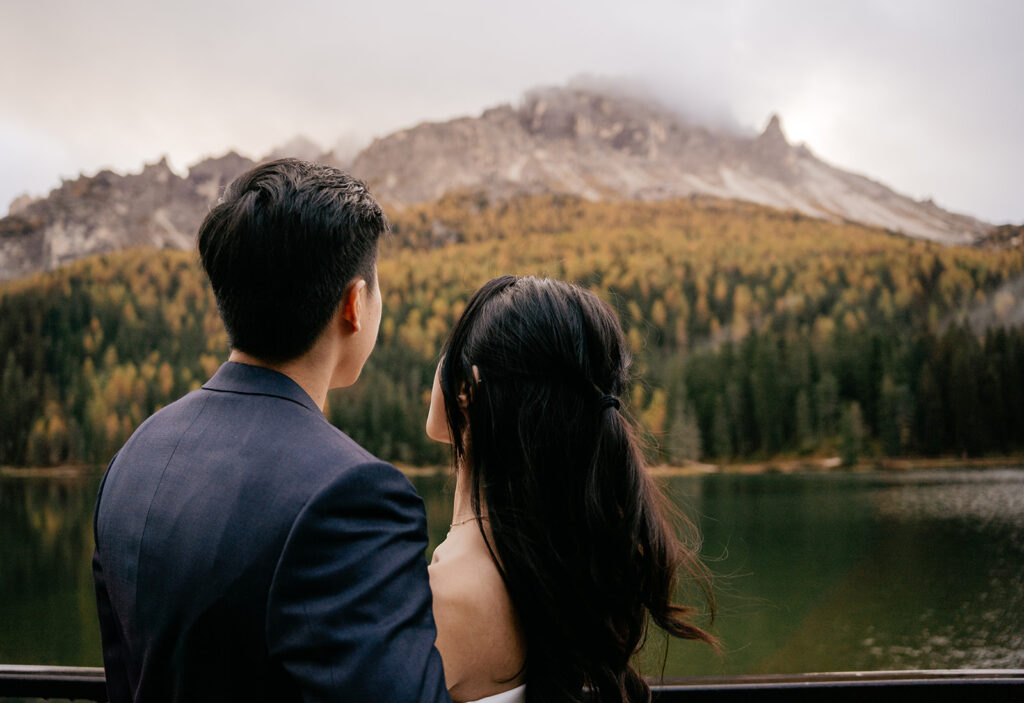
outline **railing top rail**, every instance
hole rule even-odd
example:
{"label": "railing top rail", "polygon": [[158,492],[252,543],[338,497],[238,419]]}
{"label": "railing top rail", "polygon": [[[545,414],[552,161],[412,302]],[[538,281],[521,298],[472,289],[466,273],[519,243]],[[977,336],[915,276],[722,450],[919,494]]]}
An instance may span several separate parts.
{"label": "railing top rail", "polygon": [[[862,700],[867,688],[889,687],[901,689],[901,696],[906,700],[934,700],[939,693],[944,700],[1024,701],[1024,669],[958,669],[954,670],[911,670],[691,677],[660,680],[649,679],[659,703],[707,701],[718,703],[736,700],[761,702],[772,701]],[[0,698],[11,697],[106,700],[104,670],[97,667],[73,667],[0,664]]]}
{"label": "railing top rail", "polygon": [[[771,674],[758,674],[680,677],[661,679],[649,677],[649,681],[668,684],[684,683],[693,681],[704,682],[741,680],[746,681],[770,682],[788,680],[865,680],[888,679],[933,679],[956,678],[1015,678],[1024,677],[1024,669],[1004,668],[1006,669],[954,669],[843,671]],[[63,666],[11,664],[0,664],[0,673],[10,674],[23,673],[48,673],[67,676],[104,676],[104,671],[102,667]]]}
{"label": "railing top rail", "polygon": [[1024,679],[1024,669],[938,669],[934,670],[888,670],[817,672],[801,673],[700,676],[658,679],[648,677],[650,683],[662,686],[727,685],[806,683],[897,681],[940,681],[985,679],[989,680],[998,679]]}
{"label": "railing top rail", "polygon": [[46,674],[73,677],[85,677],[104,676],[104,672],[103,668],[97,667],[79,667],[34,665],[0,664],[0,674]]}

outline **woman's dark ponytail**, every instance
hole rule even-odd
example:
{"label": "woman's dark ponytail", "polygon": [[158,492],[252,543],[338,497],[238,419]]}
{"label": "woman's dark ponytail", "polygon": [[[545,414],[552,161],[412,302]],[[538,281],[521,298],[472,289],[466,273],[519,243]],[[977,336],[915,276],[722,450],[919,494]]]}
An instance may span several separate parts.
{"label": "woman's dark ponytail", "polygon": [[[630,359],[622,331],[610,307],[591,293],[568,283],[543,279],[504,277],[489,282],[472,298],[449,339],[440,376],[458,471],[468,471],[474,508],[487,513],[490,535],[481,527],[520,619],[526,644],[527,701],[582,701],[587,687],[592,701],[649,701],[650,691],[631,661],[646,638],[648,616],[670,635],[715,644],[714,637],[691,622],[694,609],[672,603],[678,574],[682,571],[705,591],[712,616],[714,609],[708,579],[695,550],[683,546],[668,522],[663,499],[645,467],[639,441],[620,398],[628,387]],[[460,394],[469,400],[462,407],[457,400]]]}

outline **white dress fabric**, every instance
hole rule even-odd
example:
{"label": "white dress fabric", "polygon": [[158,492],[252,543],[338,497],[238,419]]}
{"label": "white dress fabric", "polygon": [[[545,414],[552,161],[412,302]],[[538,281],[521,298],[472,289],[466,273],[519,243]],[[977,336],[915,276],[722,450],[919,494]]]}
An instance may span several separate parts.
{"label": "white dress fabric", "polygon": [[512,689],[496,694],[472,701],[466,703],[525,703],[526,699],[526,693],[525,695],[526,686],[523,684]]}

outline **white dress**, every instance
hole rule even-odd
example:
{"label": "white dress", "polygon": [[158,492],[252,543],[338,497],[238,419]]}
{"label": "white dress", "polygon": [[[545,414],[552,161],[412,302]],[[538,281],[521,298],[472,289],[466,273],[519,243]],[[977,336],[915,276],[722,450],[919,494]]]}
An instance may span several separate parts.
{"label": "white dress", "polygon": [[525,703],[526,699],[526,693],[525,695],[526,686],[523,684],[512,689],[496,694],[472,701],[466,703]]}

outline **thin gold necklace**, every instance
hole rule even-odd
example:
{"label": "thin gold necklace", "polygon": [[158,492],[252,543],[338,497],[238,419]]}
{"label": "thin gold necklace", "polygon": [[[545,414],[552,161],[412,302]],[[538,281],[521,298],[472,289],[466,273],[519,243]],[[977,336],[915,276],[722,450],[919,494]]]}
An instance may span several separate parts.
{"label": "thin gold necklace", "polygon": [[455,527],[465,524],[469,522],[480,520],[487,520],[487,516],[475,516],[451,523],[449,529],[450,530]]}

